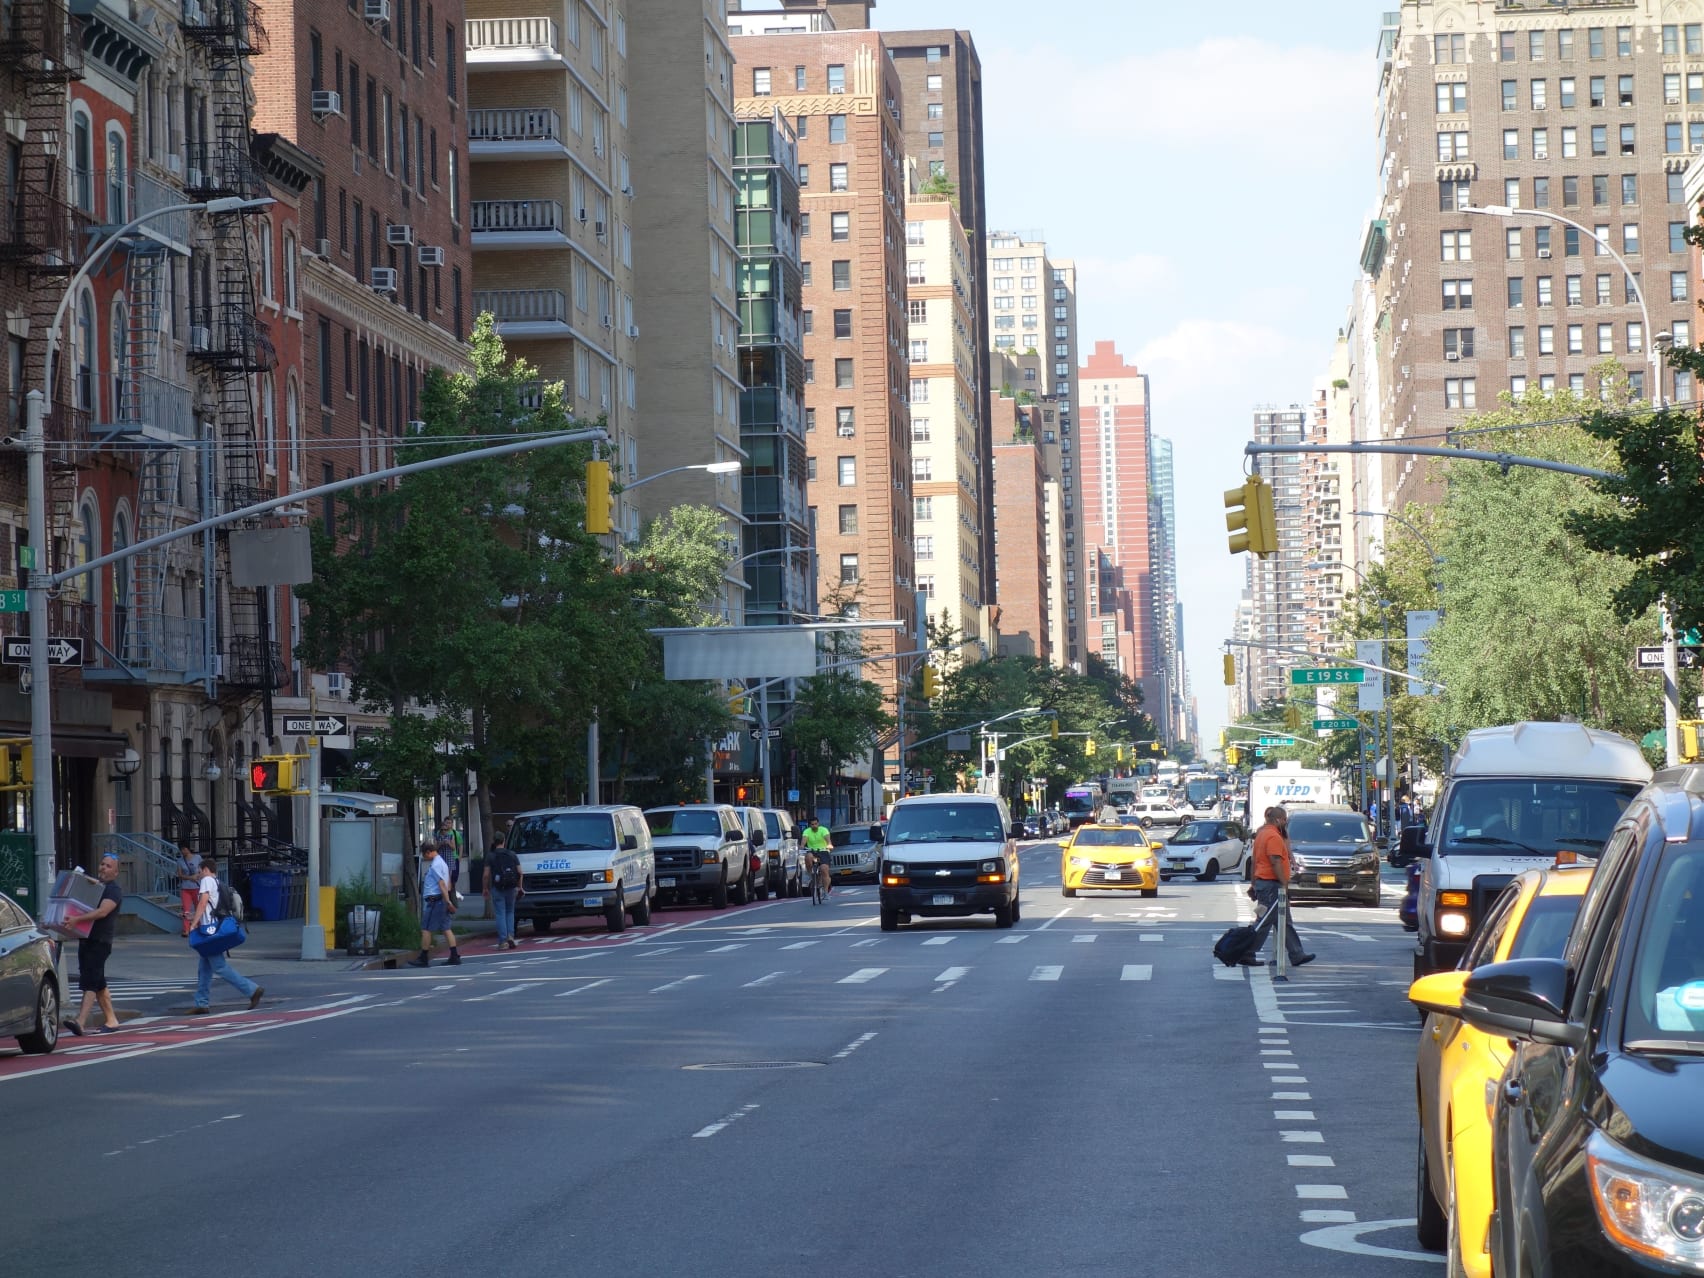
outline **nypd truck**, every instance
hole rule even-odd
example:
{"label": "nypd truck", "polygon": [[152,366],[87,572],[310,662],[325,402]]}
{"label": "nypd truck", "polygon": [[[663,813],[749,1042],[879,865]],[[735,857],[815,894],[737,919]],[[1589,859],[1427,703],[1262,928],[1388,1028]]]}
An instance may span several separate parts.
{"label": "nypd truck", "polygon": [[1258,769],[1249,774],[1245,815],[1245,827],[1252,832],[1264,824],[1264,811],[1270,806],[1283,806],[1287,809],[1333,803],[1333,775],[1327,770],[1303,768],[1298,761],[1287,760],[1270,769]]}
{"label": "nypd truck", "polygon": [[1638,745],[1621,736],[1572,723],[1529,722],[1470,730],[1455,755],[1428,826],[1408,826],[1389,860],[1401,867],[1423,858],[1417,909],[1418,932],[1413,968],[1415,978],[1457,966],[1477,925],[1505,885],[1523,871],[1556,863],[1558,859],[1595,860],[1625,807],[1653,774]]}

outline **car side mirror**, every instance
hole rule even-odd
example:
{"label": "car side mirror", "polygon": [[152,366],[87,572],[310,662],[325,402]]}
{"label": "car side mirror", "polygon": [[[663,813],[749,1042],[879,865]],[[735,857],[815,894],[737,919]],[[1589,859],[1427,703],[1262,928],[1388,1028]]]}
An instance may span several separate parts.
{"label": "car side mirror", "polygon": [[638,846],[638,840],[636,835],[630,833],[623,836],[621,842],[621,847],[623,851],[627,851],[636,850]]}
{"label": "car side mirror", "polygon": [[1513,1039],[1577,1048],[1586,1044],[1587,1027],[1567,1020],[1566,1007],[1570,974],[1567,965],[1558,958],[1516,960],[1486,965],[1466,974],[1460,1006],[1461,1016],[1471,1025],[1486,1032]]}
{"label": "car side mirror", "polygon": [[1429,848],[1425,841],[1425,826],[1409,826],[1402,829],[1398,841],[1397,847],[1388,853],[1388,861],[1394,867],[1404,867],[1421,858],[1429,855]]}
{"label": "car side mirror", "polygon": [[1014,839],[1022,839],[1026,837],[1023,823],[1020,821],[1013,823],[1010,829],[1010,837]]}
{"label": "car side mirror", "polygon": [[1449,970],[1431,974],[1414,981],[1408,991],[1408,999],[1424,1012],[1460,1013],[1464,986],[1469,972],[1458,970]]}

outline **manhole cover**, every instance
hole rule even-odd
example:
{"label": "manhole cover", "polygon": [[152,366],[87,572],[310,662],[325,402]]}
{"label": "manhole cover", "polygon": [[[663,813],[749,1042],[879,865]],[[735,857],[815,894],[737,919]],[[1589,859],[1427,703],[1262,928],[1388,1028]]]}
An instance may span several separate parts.
{"label": "manhole cover", "polygon": [[787,1070],[821,1067],[825,1063],[817,1061],[779,1060],[781,1061],[717,1062],[703,1063],[684,1066],[684,1070],[701,1071]]}

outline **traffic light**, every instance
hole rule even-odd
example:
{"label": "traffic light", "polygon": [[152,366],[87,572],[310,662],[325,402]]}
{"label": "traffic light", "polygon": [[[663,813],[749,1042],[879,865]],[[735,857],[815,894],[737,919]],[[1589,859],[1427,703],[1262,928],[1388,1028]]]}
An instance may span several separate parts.
{"label": "traffic light", "polygon": [[1124,760],[1124,746],[1121,744],[1116,747],[1116,762],[1122,764]]}
{"label": "traffic light", "polygon": [[[0,754],[0,791],[29,790],[33,785],[33,748],[27,740],[5,743],[4,752]],[[18,753],[13,753],[14,745]]]}
{"label": "traffic light", "polygon": [[585,482],[585,531],[591,535],[605,535],[613,532],[613,499],[611,491],[611,475],[609,462],[602,460],[591,460],[586,463]]}
{"label": "traffic light", "polygon": [[1094,739],[1091,737],[1085,741],[1085,755],[1093,757],[1097,751],[1097,746]]}
{"label": "traffic light", "polygon": [[1241,760],[1241,750],[1239,746],[1232,745],[1225,748],[1225,754],[1228,765],[1234,768],[1240,766]]}
{"label": "traffic light", "polygon": [[749,793],[748,785],[741,784],[735,787],[735,798],[737,803],[744,804],[748,801]]}
{"label": "traffic light", "polygon": [[936,669],[931,665],[925,664],[922,670],[922,694],[925,700],[932,700],[939,692],[939,681]]}
{"label": "traffic light", "polygon": [[297,791],[296,776],[296,756],[266,756],[254,760],[250,766],[249,777],[252,792],[256,794],[287,794]]}
{"label": "traffic light", "polygon": [[1058,719],[1056,718],[1051,721],[1051,739],[1058,740],[1060,733]]}
{"label": "traffic light", "polygon": [[1235,655],[1227,652],[1223,656],[1223,681],[1226,686],[1235,686],[1237,681]]}
{"label": "traffic light", "polygon": [[728,701],[730,714],[737,716],[744,715],[747,711],[747,694],[745,689],[730,689]]}
{"label": "traffic light", "polygon": [[1303,721],[1303,713],[1302,708],[1299,704],[1292,702],[1286,705],[1285,714],[1285,720],[1286,728],[1292,733],[1297,732],[1301,729]]}
{"label": "traffic light", "polygon": [[1681,761],[1696,762],[1700,760],[1700,739],[1701,729],[1704,729],[1704,720],[1683,721],[1679,721],[1679,753]]}
{"label": "traffic light", "polygon": [[1221,729],[1219,736],[1219,748],[1223,751],[1227,745],[1228,737],[1227,730]]}
{"label": "traffic light", "polygon": [[1226,524],[1230,534],[1228,542],[1231,553],[1253,552],[1263,558],[1275,553],[1277,540],[1272,491],[1261,476],[1254,475],[1249,477],[1242,487],[1225,491],[1224,502],[1227,509]]}
{"label": "traffic light", "polygon": [[1163,754],[1165,749],[1164,745],[1158,741],[1150,742],[1150,751],[1155,754]]}

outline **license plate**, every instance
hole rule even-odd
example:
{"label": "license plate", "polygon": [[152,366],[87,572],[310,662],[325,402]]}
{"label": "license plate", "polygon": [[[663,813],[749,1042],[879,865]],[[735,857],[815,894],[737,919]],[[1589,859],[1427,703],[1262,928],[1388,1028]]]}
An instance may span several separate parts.
{"label": "license plate", "polygon": [[588,896],[583,899],[583,905],[587,908],[600,908],[603,904],[603,898],[600,896]]}
{"label": "license plate", "polygon": [[932,904],[936,906],[949,906],[955,904],[955,897],[950,894],[935,894],[932,898]]}
{"label": "license plate", "polygon": [[1333,874],[1322,874],[1318,876],[1318,881],[1321,886],[1332,886],[1336,884],[1338,878]]}
{"label": "license plate", "polygon": [[1123,876],[1121,871],[1115,870],[1109,870],[1105,872],[1104,876],[1107,881],[1120,881]]}
{"label": "license plate", "polygon": [[658,884],[659,888],[671,888],[677,885],[674,877],[663,877],[658,879]]}

